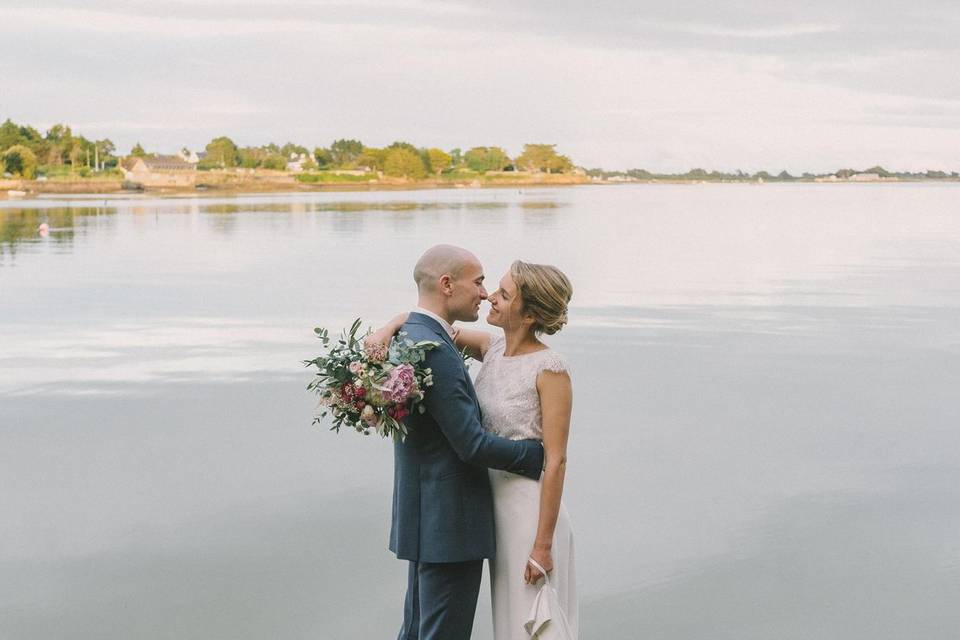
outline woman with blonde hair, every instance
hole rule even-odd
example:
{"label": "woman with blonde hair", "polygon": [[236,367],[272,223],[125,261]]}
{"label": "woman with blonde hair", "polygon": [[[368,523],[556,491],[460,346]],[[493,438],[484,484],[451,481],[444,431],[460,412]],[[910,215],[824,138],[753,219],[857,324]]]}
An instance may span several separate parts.
{"label": "woman with blonde hair", "polygon": [[[494,469],[488,469],[495,515],[496,555],[490,562],[494,632],[496,640],[526,640],[546,628],[537,628],[543,623],[540,580],[546,576],[556,592],[571,639],[578,636],[578,603],[576,590],[573,539],[569,517],[562,501],[572,403],[572,385],[565,359],[542,341],[540,336],[556,334],[567,322],[567,308],[573,294],[570,280],[556,267],[519,261],[514,261],[494,292],[485,296],[491,307],[486,319],[489,324],[503,330],[495,335],[485,331],[452,328],[455,345],[483,363],[475,384],[484,430],[513,440],[538,439],[544,444],[544,470],[539,480]],[[368,342],[386,342],[405,323],[408,314],[401,314],[369,337]],[[553,611],[553,627],[559,627],[558,612]]]}

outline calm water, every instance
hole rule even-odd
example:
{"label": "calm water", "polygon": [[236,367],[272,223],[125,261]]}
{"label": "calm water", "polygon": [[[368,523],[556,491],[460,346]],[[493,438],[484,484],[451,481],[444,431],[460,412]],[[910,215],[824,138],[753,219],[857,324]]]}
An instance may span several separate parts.
{"label": "calm water", "polygon": [[[389,443],[310,427],[313,405],[299,361],[318,352],[312,327],[340,328],[357,315],[379,322],[413,303],[412,264],[430,243],[451,242],[474,248],[495,282],[514,258],[556,263],[576,285],[570,328],[550,340],[574,368],[575,404],[567,494],[577,538],[584,639],[953,639],[960,626],[960,193],[956,185],[642,186],[290,195],[200,199],[84,198],[0,202],[0,637],[4,639],[392,638],[399,623],[406,568],[386,551],[392,459]],[[483,593],[474,638],[490,639],[489,608]],[[33,231],[45,220],[53,229],[46,239]]]}

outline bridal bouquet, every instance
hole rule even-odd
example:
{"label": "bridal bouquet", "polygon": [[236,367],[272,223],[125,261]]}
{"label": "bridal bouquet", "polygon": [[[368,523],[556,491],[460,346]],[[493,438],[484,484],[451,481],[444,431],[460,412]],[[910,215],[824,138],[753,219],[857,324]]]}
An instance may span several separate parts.
{"label": "bridal bouquet", "polygon": [[358,318],[332,345],[327,329],[317,327],[313,330],[325,348],[325,354],[304,362],[305,366],[318,368],[307,389],[320,395],[321,414],[314,418],[313,425],[331,413],[333,422],[331,429],[338,432],[342,426],[348,426],[368,436],[372,430],[384,437],[392,436],[396,440],[402,440],[408,434],[402,419],[415,410],[422,413],[426,410],[422,403],[425,389],[433,384],[431,368],[422,368],[426,352],[438,346],[438,342],[427,341],[413,342],[402,331],[392,340],[389,348],[379,344],[364,348],[362,337],[356,337],[362,321]]}

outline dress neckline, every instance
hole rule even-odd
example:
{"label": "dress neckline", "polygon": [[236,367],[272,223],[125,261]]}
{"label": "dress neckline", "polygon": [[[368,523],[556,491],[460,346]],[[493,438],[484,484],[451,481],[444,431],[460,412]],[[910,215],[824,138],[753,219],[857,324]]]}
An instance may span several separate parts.
{"label": "dress neckline", "polygon": [[514,359],[537,354],[550,350],[550,346],[544,346],[544,348],[529,352],[525,353],[508,356],[505,353],[505,344],[504,346],[504,352],[501,353],[501,357],[505,359]]}

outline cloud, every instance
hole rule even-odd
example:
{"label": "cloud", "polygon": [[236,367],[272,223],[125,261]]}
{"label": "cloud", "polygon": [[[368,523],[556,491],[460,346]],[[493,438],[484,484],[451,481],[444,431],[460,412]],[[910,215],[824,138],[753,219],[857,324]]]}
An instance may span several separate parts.
{"label": "cloud", "polygon": [[228,134],[243,145],[290,139],[313,147],[347,135],[378,146],[400,139],[446,148],[493,144],[517,153],[524,142],[555,142],[577,162],[592,166],[684,170],[690,167],[825,170],[860,159],[904,169],[933,166],[954,170],[960,136],[951,115],[931,115],[931,104],[950,112],[960,103],[958,8],[938,1],[908,8],[891,2],[807,3],[802,7],[739,1],[725,3],[573,2],[486,2],[371,0],[361,3],[283,0],[268,7],[252,0],[134,1],[99,0],[78,6],[62,1],[0,8],[0,73],[4,78],[0,116],[33,123],[66,121],[99,125],[84,135],[109,136],[125,149],[137,141],[161,150],[202,147],[212,136]]}

